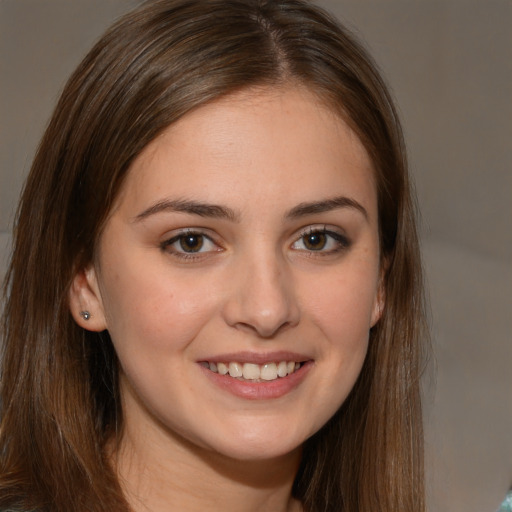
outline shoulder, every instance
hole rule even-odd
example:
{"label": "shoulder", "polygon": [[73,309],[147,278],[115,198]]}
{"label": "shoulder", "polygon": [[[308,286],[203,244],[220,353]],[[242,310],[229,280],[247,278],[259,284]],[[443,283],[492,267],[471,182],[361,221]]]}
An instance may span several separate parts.
{"label": "shoulder", "polygon": [[512,490],[510,491],[509,491],[505,499],[500,507],[497,512],[512,512]]}

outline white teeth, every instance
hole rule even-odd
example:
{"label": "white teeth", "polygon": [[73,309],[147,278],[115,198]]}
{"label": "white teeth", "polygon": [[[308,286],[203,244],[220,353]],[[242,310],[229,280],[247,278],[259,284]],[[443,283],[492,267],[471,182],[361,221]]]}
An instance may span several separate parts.
{"label": "white teeth", "polygon": [[277,369],[277,375],[280,377],[285,377],[287,374],[287,363],[284,361],[282,361],[278,364]]}
{"label": "white teeth", "polygon": [[217,366],[218,373],[222,375],[226,375],[229,371],[228,367],[226,364],[222,363],[218,363]]}
{"label": "white teeth", "polygon": [[221,375],[228,375],[235,378],[254,381],[270,381],[285,377],[293,373],[301,367],[301,363],[293,361],[281,361],[279,362],[270,362],[260,365],[252,363],[245,363],[231,362],[227,363],[217,362],[203,362],[201,364],[212,371]]}
{"label": "white teeth", "polygon": [[230,362],[229,365],[229,375],[232,377],[240,377],[243,375],[242,366],[238,363],[234,362]]}
{"label": "white teeth", "polygon": [[277,371],[277,367],[275,363],[267,363],[262,366],[261,373],[261,379],[264,380],[268,381],[277,379],[278,376]]}
{"label": "white teeth", "polygon": [[248,363],[244,363],[243,368],[243,375],[244,379],[246,379],[255,380],[260,378],[260,367],[256,364]]}

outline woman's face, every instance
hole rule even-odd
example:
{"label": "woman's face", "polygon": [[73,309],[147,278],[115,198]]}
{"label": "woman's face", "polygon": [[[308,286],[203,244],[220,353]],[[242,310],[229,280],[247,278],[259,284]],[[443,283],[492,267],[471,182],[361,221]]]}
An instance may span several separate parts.
{"label": "woman's face", "polygon": [[380,275],[376,186],[369,157],[354,132],[305,89],[287,88],[240,92],[197,109],[161,133],[135,160],[101,237],[96,263],[75,279],[71,302],[93,314],[88,322],[74,315],[84,327],[94,330],[108,329],[121,365],[120,385],[126,430],[145,442],[161,439],[211,450],[236,459],[263,459],[294,452],[333,415],[346,398],[358,376],[366,354],[370,327],[378,320],[382,306]]}

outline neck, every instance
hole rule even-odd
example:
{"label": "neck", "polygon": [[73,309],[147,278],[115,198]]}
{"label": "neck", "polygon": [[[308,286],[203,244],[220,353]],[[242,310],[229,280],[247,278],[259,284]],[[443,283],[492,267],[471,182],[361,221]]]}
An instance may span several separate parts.
{"label": "neck", "polygon": [[241,461],[198,447],[175,433],[164,431],[157,432],[154,436],[142,436],[125,425],[125,430],[115,457],[117,470],[121,484],[133,512],[167,512],[171,504],[173,510],[224,512],[261,512],[271,510],[275,512],[300,512],[303,508],[290,494],[300,460],[300,450],[268,460]]}

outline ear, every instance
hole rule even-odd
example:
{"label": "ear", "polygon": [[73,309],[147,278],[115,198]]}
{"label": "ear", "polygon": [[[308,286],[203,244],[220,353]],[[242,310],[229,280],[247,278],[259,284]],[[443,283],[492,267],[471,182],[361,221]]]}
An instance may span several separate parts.
{"label": "ear", "polygon": [[370,326],[371,328],[375,326],[382,316],[384,310],[385,302],[385,277],[386,269],[387,265],[383,265],[381,269],[377,289],[375,295],[373,307],[371,317],[371,322]]}
{"label": "ear", "polygon": [[[69,292],[69,304],[71,313],[76,323],[84,329],[97,332],[105,330],[107,326],[102,299],[98,284],[97,273],[92,264],[91,265],[78,271],[74,277]],[[90,315],[85,314],[86,312]]]}

